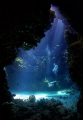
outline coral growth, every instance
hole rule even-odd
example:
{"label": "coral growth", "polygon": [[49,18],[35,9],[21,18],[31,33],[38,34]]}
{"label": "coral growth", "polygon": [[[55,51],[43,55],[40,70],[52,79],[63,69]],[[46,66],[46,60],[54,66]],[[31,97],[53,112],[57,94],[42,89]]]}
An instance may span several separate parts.
{"label": "coral growth", "polygon": [[33,103],[37,100],[36,99],[34,95],[30,95],[29,97],[29,101],[32,103]]}
{"label": "coral growth", "polygon": [[[54,120],[71,120],[69,119],[73,120],[73,119],[77,120],[78,116],[77,114],[73,114],[72,111],[65,108],[60,101],[57,101],[53,99],[50,100],[46,99],[41,99],[41,100],[36,102],[32,102],[28,101],[24,102],[21,100],[13,100],[13,103],[7,103],[3,106],[5,107],[8,106],[8,109],[11,105],[12,107],[12,108],[13,114],[11,117],[12,117],[12,119],[16,120],[20,119],[18,120],[28,120],[26,119],[31,120],[52,120],[54,117]],[[4,116],[6,119],[10,116]],[[12,114],[12,112],[10,111],[8,112],[11,114]]]}
{"label": "coral growth", "polygon": [[[69,33],[70,32],[67,32],[67,36],[66,39],[68,44],[68,48],[69,54],[68,53],[69,65],[69,72],[73,81],[76,82],[76,83],[79,87],[81,91],[81,93],[82,93],[83,93],[83,80],[82,82],[83,78],[83,69],[82,71],[83,67],[83,39],[81,36],[78,40],[78,36],[76,40],[76,38],[77,34],[76,37],[74,33],[74,35]],[[77,107],[78,105],[78,111],[82,114],[80,110],[80,108],[83,108],[83,103],[81,99],[82,99],[82,98],[81,98],[78,103]],[[68,37],[68,34],[70,34],[70,37]],[[82,94],[80,95],[82,96],[80,97],[83,97],[83,95]],[[73,39],[75,40],[72,40]]]}

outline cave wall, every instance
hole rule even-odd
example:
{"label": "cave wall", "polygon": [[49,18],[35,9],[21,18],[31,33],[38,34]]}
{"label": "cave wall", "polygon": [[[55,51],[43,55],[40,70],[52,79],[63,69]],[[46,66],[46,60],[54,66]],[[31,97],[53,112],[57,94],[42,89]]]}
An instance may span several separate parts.
{"label": "cave wall", "polygon": [[[55,12],[50,10],[50,2],[49,0],[46,4],[44,1],[40,1],[34,0],[36,1],[31,1],[27,2],[26,0],[11,0],[13,1],[7,0],[9,1],[3,0],[4,1],[0,1],[0,57],[0,73],[1,77],[0,82],[0,96],[1,94],[0,101],[0,118],[7,114],[8,111],[9,110],[11,114],[11,105],[7,103],[13,101],[12,100],[12,96],[10,92],[8,91],[9,89],[6,77],[8,77],[4,68],[6,66],[12,64],[17,55],[18,51],[19,53],[18,48],[20,47],[26,50],[28,50],[35,47],[42,37],[45,37],[44,32],[48,30],[51,26],[50,22],[52,22],[54,17],[55,17],[54,13]],[[10,119],[11,116],[9,115],[8,119]],[[5,104],[6,102],[6,105],[3,104]],[[5,105],[5,109],[4,107]]]}
{"label": "cave wall", "polygon": [[58,6],[59,9],[61,14],[65,17],[70,24],[74,29],[75,31],[79,32],[80,35],[83,35],[83,29],[82,31],[83,25],[83,16],[82,18],[83,12],[83,1],[81,0],[51,0],[53,5]]}
{"label": "cave wall", "polygon": [[[69,50],[69,73],[70,73],[72,79],[78,86],[80,88],[81,94],[79,98],[79,101],[77,105],[78,108],[78,112],[83,116],[83,112],[82,111],[83,111],[83,38],[82,37],[77,37],[77,39],[75,39],[77,35],[75,35],[74,33],[70,33],[69,36],[72,36],[71,38],[71,40],[70,40],[70,37],[68,37],[68,34],[66,33],[67,36],[66,36],[66,40],[68,45],[68,50]],[[77,40],[73,42],[73,40]],[[72,36],[72,34],[74,35]],[[71,43],[70,41],[72,41]]]}
{"label": "cave wall", "polygon": [[[83,1],[81,0],[52,0],[53,5],[58,6],[59,9],[62,15],[66,18],[69,23],[73,28],[75,31],[75,32],[73,33],[69,32],[71,31],[66,31],[65,33],[65,37],[67,44],[69,52],[69,57],[68,55],[69,62],[68,60],[69,68],[69,72],[73,81],[76,82],[80,89],[81,93],[78,104],[77,103],[78,111],[83,117],[82,113],[83,114],[83,87],[83,69],[82,71],[83,67],[83,16],[82,18],[83,12]],[[77,34],[75,33],[76,31],[77,32]]]}

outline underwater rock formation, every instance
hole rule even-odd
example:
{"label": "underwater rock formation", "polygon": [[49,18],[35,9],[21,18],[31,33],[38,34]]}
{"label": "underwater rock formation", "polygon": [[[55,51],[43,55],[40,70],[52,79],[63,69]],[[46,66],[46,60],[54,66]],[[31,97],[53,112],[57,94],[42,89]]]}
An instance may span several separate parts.
{"label": "underwater rock formation", "polygon": [[83,12],[83,2],[82,0],[78,1],[79,0],[72,0],[74,1],[70,0],[52,0],[52,2],[54,5],[59,7],[60,12],[67,20],[74,29],[77,33],[78,32],[79,37],[77,37],[77,35],[67,32],[66,41],[67,41],[68,49],[69,55],[68,53],[68,58],[69,70],[72,80],[77,83],[78,86],[80,87],[81,93],[80,99],[77,106],[78,106],[78,110],[80,114],[81,112],[82,117],[83,117],[82,113],[83,115],[83,112],[80,110],[83,109],[83,81],[82,83],[83,77],[83,72],[82,68],[83,64],[83,22],[82,24],[83,18],[82,16]]}
{"label": "underwater rock formation", "polygon": [[32,103],[33,103],[37,100],[36,99],[34,95],[30,95],[29,97],[29,101]]}
{"label": "underwater rock formation", "polygon": [[[76,113],[72,113],[72,111],[65,108],[60,101],[57,101],[53,99],[47,100],[49,99],[42,99],[39,101],[35,101],[37,102],[32,103],[28,101],[23,102],[23,101],[19,99],[20,100],[13,100],[13,102],[11,103],[7,103],[4,105],[4,109],[5,108],[9,107],[8,108],[12,106],[12,111],[9,111],[10,115],[12,115],[12,117],[13,120],[28,120],[26,119],[31,120],[53,120],[51,119],[58,120],[68,120],[72,119],[71,120],[75,119],[76,120],[78,119],[78,115]],[[4,116],[4,118],[11,118],[11,117],[7,116]],[[13,112],[13,116],[12,114]]]}
{"label": "underwater rock formation", "polygon": [[58,6],[61,14],[65,17],[70,24],[74,29],[75,31],[79,32],[80,35],[83,35],[83,22],[82,24],[83,19],[82,14],[83,16],[83,1],[82,0],[78,1],[79,0],[72,0],[74,1],[70,0],[51,0],[53,5]]}
{"label": "underwater rock formation", "polygon": [[[37,43],[40,42],[40,39],[45,36],[44,33],[47,29],[48,30],[51,26],[50,22],[53,22],[53,18],[55,17],[54,11],[50,10],[50,3],[48,0],[47,6],[43,1],[38,4],[35,3],[29,2],[28,8],[27,6],[27,2],[26,0],[22,1],[20,1],[20,5],[19,6],[19,1],[14,1],[10,2],[10,0],[7,3],[3,2],[0,5],[0,27],[1,25],[0,30],[0,53],[4,52],[3,53],[2,58],[0,61],[1,65],[4,61],[5,65],[3,66],[5,66],[12,63],[15,58],[18,52],[18,48],[21,47],[26,50],[28,50],[37,46]],[[7,62],[11,61],[10,62],[10,63]],[[47,7],[44,6],[46,5]],[[36,2],[38,3],[38,1]]]}
{"label": "underwater rock formation", "polygon": [[65,37],[67,41],[69,54],[68,53],[68,57],[69,61],[68,59],[69,63],[68,61],[69,67],[69,72],[73,81],[78,85],[81,91],[81,96],[77,105],[78,109],[78,112],[80,112],[82,116],[82,111],[81,113],[80,109],[83,109],[83,103],[82,98],[83,100],[83,93],[82,95],[83,91],[83,80],[82,82],[83,78],[83,69],[82,71],[83,67],[82,69],[83,63],[83,38],[79,37],[81,38],[76,37],[78,36],[72,33],[71,34],[68,32],[66,32],[66,37]]}
{"label": "underwater rock formation", "polygon": [[5,70],[3,70],[0,68],[1,77],[0,84],[0,96],[1,94],[0,103],[0,107],[4,102],[8,101],[9,103],[12,99],[12,96],[10,92],[7,90],[9,90],[8,83],[6,79],[7,76],[6,75]]}
{"label": "underwater rock formation", "polygon": [[[1,113],[1,109],[4,108],[4,110],[2,114],[0,114],[4,116],[6,113],[7,107],[3,107],[2,104],[5,102],[9,102],[12,100],[12,96],[10,92],[8,90],[8,85],[5,77],[6,77],[5,71],[2,69],[6,66],[12,64],[16,57],[18,52],[18,48],[21,47],[26,50],[28,50],[37,46],[37,43],[40,42],[40,39],[45,36],[44,33],[44,32],[48,30],[51,26],[50,22],[52,22],[55,16],[53,11],[50,11],[50,4],[49,0],[46,4],[44,1],[39,1],[39,2],[36,0],[32,2],[32,1],[27,4],[27,2],[26,0],[16,1],[17,0],[12,1],[8,0],[9,1],[4,0],[2,1],[0,1],[0,56],[1,54],[0,63],[0,71],[1,75],[0,86],[0,92],[1,96],[0,101],[0,111]],[[9,106],[9,104],[5,104],[3,105]],[[11,112],[11,107],[9,107],[9,108]]]}
{"label": "underwater rock formation", "polygon": [[[8,87],[8,83],[6,79],[7,76],[6,73],[4,69],[2,69],[2,67],[0,67],[0,74],[2,75],[0,76],[1,78],[0,78],[0,119],[2,119],[3,120],[3,116],[6,114],[7,114],[7,111],[8,111],[8,106],[6,110],[3,105],[4,105],[4,103],[6,103],[6,102],[11,102],[13,98],[11,93],[10,94],[9,87]],[[11,111],[11,108],[9,108],[9,111]],[[4,109],[4,110],[3,109]],[[4,111],[5,110],[5,111]],[[9,114],[9,113],[8,114]]]}

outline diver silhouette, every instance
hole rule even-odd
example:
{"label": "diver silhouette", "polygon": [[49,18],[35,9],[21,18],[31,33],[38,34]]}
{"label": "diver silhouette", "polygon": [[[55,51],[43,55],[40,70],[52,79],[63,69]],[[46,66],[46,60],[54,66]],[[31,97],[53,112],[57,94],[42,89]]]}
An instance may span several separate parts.
{"label": "diver silhouette", "polygon": [[57,66],[54,62],[54,68],[52,70],[55,75],[57,75],[58,69],[58,64]]}
{"label": "diver silhouette", "polygon": [[60,81],[53,81],[48,83],[48,87],[53,87],[55,83],[58,83]]}

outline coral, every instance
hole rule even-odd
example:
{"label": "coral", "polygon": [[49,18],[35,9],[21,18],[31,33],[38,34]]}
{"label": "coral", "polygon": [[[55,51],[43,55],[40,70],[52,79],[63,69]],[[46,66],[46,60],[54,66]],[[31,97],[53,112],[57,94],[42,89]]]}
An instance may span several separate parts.
{"label": "coral", "polygon": [[80,40],[75,42],[70,45],[71,53],[71,57],[72,55],[71,59],[70,68],[69,67],[70,74],[72,78],[72,80],[76,82],[79,86],[83,86],[82,84],[83,74],[82,68],[83,64],[82,66],[83,62],[82,63],[83,59],[83,51],[82,53],[83,49],[83,39]]}
{"label": "coral", "polygon": [[16,57],[15,62],[17,62],[18,66],[21,68],[27,68],[26,60],[25,62],[24,59],[20,57]]}
{"label": "coral", "polygon": [[77,105],[78,109],[78,111],[81,115],[83,118],[83,111],[82,113],[83,109],[83,96],[80,96],[80,98]]}
{"label": "coral", "polygon": [[60,105],[59,104],[56,108],[57,111],[60,115],[65,116],[67,112],[67,110],[64,106]]}
{"label": "coral", "polygon": [[45,83],[49,83],[49,81],[46,77],[44,80]]}
{"label": "coral", "polygon": [[37,100],[36,99],[34,95],[30,95],[29,98],[29,102],[33,103]]}
{"label": "coral", "polygon": [[[19,119],[20,120],[28,120],[26,119],[31,120],[52,120],[54,117],[54,120],[67,120],[65,119],[69,120],[69,119],[73,120],[74,118],[75,117],[75,120],[77,120],[77,115],[76,113],[74,117],[74,115],[71,110],[66,109],[62,104],[60,101],[57,101],[53,99],[47,100],[49,99],[41,99],[41,100],[34,102],[24,102],[20,100],[16,100],[12,101],[15,103],[11,105],[13,105],[13,109],[15,118],[15,120]],[[79,118],[78,120],[80,120]]]}
{"label": "coral", "polygon": [[16,57],[15,61],[19,62],[19,63],[23,64],[23,59],[19,57]]}
{"label": "coral", "polygon": [[[81,37],[80,36],[79,40],[74,39],[77,41],[71,42],[68,44],[69,52],[69,72],[72,79],[79,87],[81,91],[83,91],[82,87],[83,89],[83,81],[82,83],[83,75],[83,69],[82,71],[83,67],[83,38]],[[77,107],[78,105],[78,110],[80,114],[81,115],[82,115],[82,111],[81,113],[80,109],[83,109],[83,102],[80,100],[79,100],[78,104]],[[83,99],[83,95],[81,93],[82,98],[81,99]]]}
{"label": "coral", "polygon": [[[15,115],[13,109],[14,103],[12,102],[5,102],[4,104],[3,102],[2,109],[2,119],[5,120],[6,119],[11,120],[15,120]],[[4,114],[5,114],[5,115],[4,116]]]}

